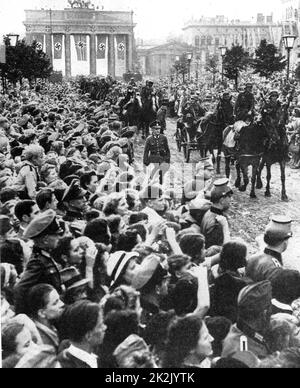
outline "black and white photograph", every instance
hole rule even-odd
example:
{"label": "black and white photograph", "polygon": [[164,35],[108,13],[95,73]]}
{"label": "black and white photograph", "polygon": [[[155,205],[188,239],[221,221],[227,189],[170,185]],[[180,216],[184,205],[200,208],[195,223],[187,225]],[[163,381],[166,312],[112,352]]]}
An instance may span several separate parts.
{"label": "black and white photograph", "polygon": [[300,369],[300,0],[185,0],[8,0],[0,6],[0,175],[1,369],[102,369],[99,382],[117,385],[124,383],[134,386],[145,384],[197,385],[202,377],[201,369]]}

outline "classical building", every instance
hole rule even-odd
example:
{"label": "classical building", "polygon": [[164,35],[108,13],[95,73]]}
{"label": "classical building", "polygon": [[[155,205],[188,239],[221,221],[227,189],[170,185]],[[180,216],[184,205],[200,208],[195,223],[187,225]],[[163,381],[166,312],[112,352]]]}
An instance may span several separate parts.
{"label": "classical building", "polygon": [[119,12],[96,10],[89,2],[69,1],[71,7],[63,10],[26,10],[26,19],[24,23],[26,28],[26,40],[30,43],[36,39],[41,49],[47,53],[51,60],[54,70],[62,72],[64,76],[69,77],[80,75],[98,75],[105,76],[109,74],[113,77],[121,77],[128,71],[133,69],[134,31],[133,12]]}
{"label": "classical building", "polygon": [[265,16],[258,13],[256,21],[248,21],[244,22],[239,20],[229,20],[222,16],[218,16],[214,18],[207,18],[203,17],[198,20],[194,19],[187,22],[183,29],[184,33],[184,41],[188,44],[194,46],[195,53],[194,57],[199,59],[201,67],[205,66],[206,61],[208,56],[215,54],[220,55],[219,47],[224,46],[229,48],[234,44],[239,44],[253,54],[258,46],[263,38],[270,42],[280,47],[282,37],[283,27],[282,23],[273,23],[273,16]]}
{"label": "classical building", "polygon": [[282,0],[282,20],[284,28],[284,34],[292,34],[298,37],[295,42],[294,49],[291,54],[291,62],[293,66],[300,62],[300,40],[299,36],[300,26],[300,0]]}
{"label": "classical building", "polygon": [[139,61],[142,74],[147,76],[158,77],[163,77],[170,76],[174,70],[174,65],[176,61],[176,57],[181,55],[193,49],[190,46],[186,44],[178,42],[170,42],[165,44],[157,46],[138,46],[137,51]]}

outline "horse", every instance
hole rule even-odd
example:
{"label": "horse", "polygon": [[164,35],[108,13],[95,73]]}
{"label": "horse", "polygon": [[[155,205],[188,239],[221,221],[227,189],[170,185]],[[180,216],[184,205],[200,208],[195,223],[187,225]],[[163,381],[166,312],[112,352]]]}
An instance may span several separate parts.
{"label": "horse", "polygon": [[[215,165],[217,159],[217,174],[220,174],[221,157],[223,145],[223,131],[222,124],[218,120],[218,114],[216,113],[209,112],[200,120],[198,132],[200,133],[198,141],[201,143],[201,148],[204,148],[203,157],[205,157],[208,150],[212,156],[212,160]],[[216,148],[217,150],[217,158],[216,160],[215,153]]]}
{"label": "horse", "polygon": [[278,126],[278,128],[273,124],[271,120],[265,120],[264,124],[269,134],[270,141],[268,146],[264,153],[259,167],[257,173],[257,189],[263,189],[263,184],[261,179],[261,175],[264,168],[266,165],[267,173],[267,182],[265,194],[266,197],[271,197],[270,184],[272,176],[271,172],[271,168],[273,164],[279,163],[280,166],[282,186],[281,199],[286,202],[288,201],[288,197],[286,191],[286,179],[285,172],[286,164],[288,160],[288,145],[285,128],[284,126]]}
{"label": "horse", "polygon": [[[259,121],[249,122],[238,121],[233,125],[229,126],[224,130],[223,135],[224,141],[223,146],[223,150],[225,157],[225,169],[227,178],[230,178],[230,164],[233,159],[236,163],[236,167],[237,177],[235,185],[241,192],[245,192],[249,183],[248,170],[251,165],[252,167],[252,177],[251,181],[252,185],[250,196],[252,198],[256,198],[255,187],[257,175],[257,171],[265,149],[265,145],[268,140],[268,133],[262,122]],[[242,186],[241,172],[243,176],[243,184]]]}
{"label": "horse", "polygon": [[155,96],[149,95],[151,96],[147,96],[147,98],[143,98],[142,102],[141,121],[141,125],[143,128],[143,137],[147,138],[149,135],[150,124],[157,119],[158,103],[157,99]]}

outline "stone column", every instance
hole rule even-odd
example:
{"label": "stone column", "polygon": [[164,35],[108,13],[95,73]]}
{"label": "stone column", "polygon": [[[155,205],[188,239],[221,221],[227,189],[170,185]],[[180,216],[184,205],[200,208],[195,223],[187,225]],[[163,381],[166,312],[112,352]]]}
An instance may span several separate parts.
{"label": "stone column", "polygon": [[52,43],[52,34],[50,33],[46,33],[46,53],[47,55],[50,59],[51,66],[53,64],[53,60]]}
{"label": "stone column", "polygon": [[133,36],[132,34],[128,34],[127,37],[127,71],[131,70],[132,72],[133,68]]}
{"label": "stone column", "polygon": [[66,78],[70,78],[71,76],[71,36],[68,32],[65,36],[65,66]]}
{"label": "stone column", "polygon": [[109,50],[108,53],[108,72],[111,77],[115,78],[116,71],[115,66],[116,68],[115,51],[115,35],[113,34],[109,34],[108,39]]}
{"label": "stone column", "polygon": [[96,76],[97,72],[97,57],[96,40],[96,36],[95,34],[91,34],[90,37],[90,74],[94,76]]}

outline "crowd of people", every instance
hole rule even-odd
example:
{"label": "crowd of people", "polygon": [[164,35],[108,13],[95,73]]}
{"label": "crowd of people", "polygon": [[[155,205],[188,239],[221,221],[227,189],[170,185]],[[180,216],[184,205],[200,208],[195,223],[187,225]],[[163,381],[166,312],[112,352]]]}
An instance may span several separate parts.
{"label": "crowd of people", "polygon": [[[203,160],[196,166],[193,179],[185,182],[180,200],[173,190],[165,186],[161,166],[173,162],[167,139],[163,134],[167,126],[167,115],[174,117],[192,114],[199,118],[218,105],[224,91],[220,85],[213,88],[194,82],[184,85],[168,80],[143,84],[115,82],[105,83],[105,90],[92,99],[90,93],[82,93],[82,84],[74,82],[53,85],[47,84],[33,88],[25,84],[0,98],[0,223],[2,364],[6,368],[300,368],[300,272],[285,267],[282,256],[293,236],[291,219],[285,215],[274,215],[266,226],[263,249],[253,256],[249,256],[246,243],[232,236],[227,212],[232,204],[233,192],[228,179],[214,179],[214,166],[210,159]],[[266,96],[275,88],[282,90],[285,99],[284,88],[280,79],[262,81],[258,91]],[[143,161],[138,161],[135,155],[137,136],[147,137]],[[289,124],[295,138],[299,137],[299,119],[295,118]],[[298,118],[297,97],[288,108]],[[227,100],[239,98],[233,91]],[[254,101],[250,110],[258,109]],[[256,101],[263,99],[258,93]],[[139,114],[147,107],[146,114]]]}

